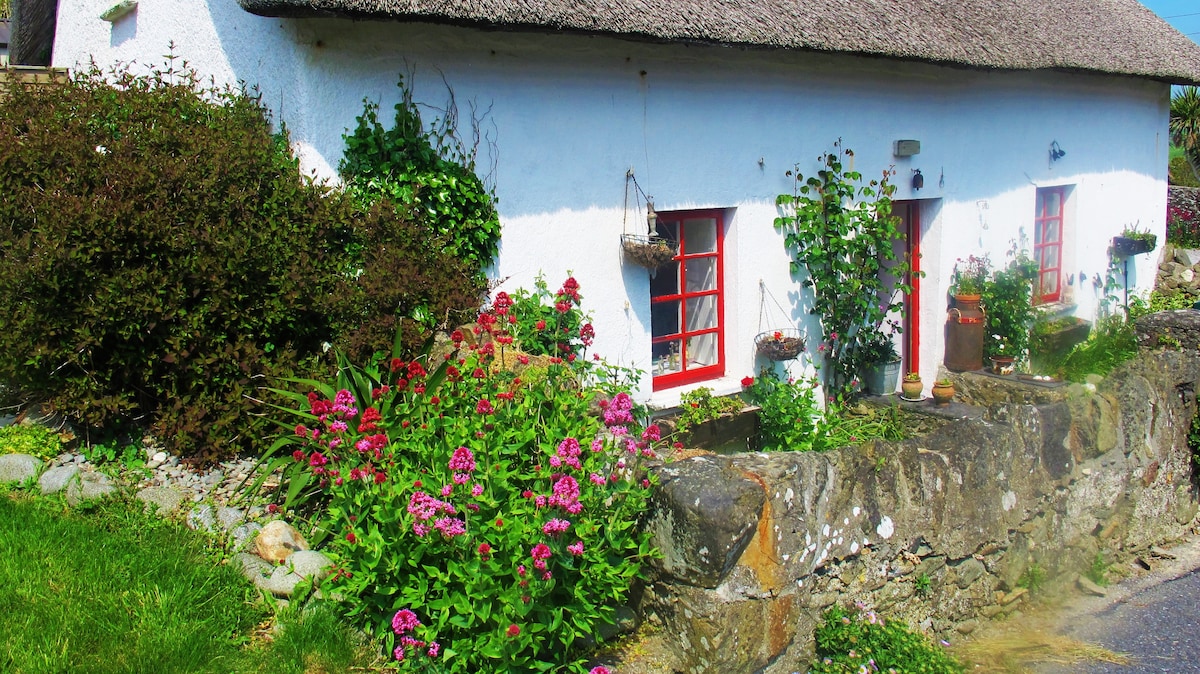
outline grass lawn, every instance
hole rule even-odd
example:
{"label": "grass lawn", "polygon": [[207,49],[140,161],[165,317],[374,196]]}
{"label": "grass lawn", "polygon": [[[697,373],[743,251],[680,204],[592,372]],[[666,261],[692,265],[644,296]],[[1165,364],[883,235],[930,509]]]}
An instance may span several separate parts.
{"label": "grass lawn", "polygon": [[0,671],[6,674],[89,673],[262,672],[268,674],[340,672],[379,664],[371,649],[340,623],[329,608],[319,605],[305,611],[281,611],[275,631],[270,609],[233,566],[224,564],[207,539],[177,523],[143,515],[140,503],[116,499],[81,508],[67,508],[60,500],[39,498],[21,490],[0,490],[0,648]]}

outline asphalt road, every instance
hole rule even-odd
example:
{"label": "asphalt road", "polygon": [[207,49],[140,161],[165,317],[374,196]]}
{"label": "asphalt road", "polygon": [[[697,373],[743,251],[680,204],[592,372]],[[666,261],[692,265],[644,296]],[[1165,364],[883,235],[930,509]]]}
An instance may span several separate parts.
{"label": "asphalt road", "polygon": [[1043,665],[1035,671],[1040,674],[1200,674],[1200,569],[1194,556],[1199,546],[1195,542],[1179,551],[1182,555],[1177,562],[1150,576],[1112,589],[1109,597],[1081,606],[1077,612],[1059,623],[1062,634],[1128,655],[1131,661],[1129,665],[1098,663],[1070,665]]}

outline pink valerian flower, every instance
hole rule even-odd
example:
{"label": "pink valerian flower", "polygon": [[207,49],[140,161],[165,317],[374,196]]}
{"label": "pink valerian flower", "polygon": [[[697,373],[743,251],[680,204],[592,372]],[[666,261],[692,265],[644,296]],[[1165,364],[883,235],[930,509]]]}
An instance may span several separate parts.
{"label": "pink valerian flower", "polygon": [[553,573],[548,570],[543,571],[542,580],[544,581],[548,581],[552,579],[552,574]]}
{"label": "pink valerian flower", "polygon": [[308,433],[308,429],[302,424],[298,424],[294,430],[295,435],[302,437],[307,437]]}
{"label": "pink valerian flower", "polygon": [[634,419],[632,414],[633,404],[631,397],[625,392],[621,392],[614,396],[605,409],[604,407],[604,421],[607,426],[620,425],[625,425],[633,423]]}
{"label": "pink valerian flower", "polygon": [[453,483],[456,485],[463,485],[470,481],[471,477],[469,473],[455,473],[453,476]]}
{"label": "pink valerian flower", "polygon": [[595,330],[591,323],[586,323],[581,327],[579,332],[580,338],[584,346],[591,346],[594,340],[595,334]]}
{"label": "pink valerian flower", "polygon": [[331,450],[335,449],[343,443],[343,438],[334,438],[329,440],[328,446]]}
{"label": "pink valerian flower", "polygon": [[527,571],[526,572],[526,567],[523,565],[519,565],[517,569],[518,575],[522,577],[526,575]]}
{"label": "pink valerian flower", "polygon": [[610,670],[604,666],[596,666],[589,671],[589,674],[610,674]]}
{"label": "pink valerian flower", "polygon": [[535,325],[535,330],[541,331],[546,329],[546,320],[538,320]]}
{"label": "pink valerian flower", "polygon": [[403,635],[422,625],[414,612],[408,609],[400,609],[394,615],[392,621],[392,626],[393,630],[396,635]]}
{"label": "pink valerian flower", "polygon": [[454,451],[448,466],[452,471],[470,473],[476,469],[476,463],[472,452],[465,447],[460,447]]}
{"label": "pink valerian flower", "polygon": [[453,492],[453,484],[447,484],[442,487],[440,492],[443,497],[449,497]]}
{"label": "pink valerian flower", "polygon": [[604,445],[604,440],[599,436],[592,440],[591,447],[593,453],[598,453],[603,451]]}
{"label": "pink valerian flower", "polygon": [[346,423],[340,420],[332,421],[329,426],[329,430],[332,432],[338,433],[346,431],[348,427]]}
{"label": "pink valerian flower", "polygon": [[555,456],[551,458],[551,466],[558,467],[552,459],[557,458],[567,465],[576,470],[581,470],[582,466],[578,458],[581,452],[580,444],[577,439],[569,437],[565,439],[558,445]]}
{"label": "pink valerian flower", "polygon": [[551,549],[545,543],[538,543],[532,547],[530,555],[533,560],[542,560],[549,559],[552,555]]}
{"label": "pink valerian flower", "polygon": [[584,551],[584,546],[582,541],[577,541],[576,543],[568,545],[567,549],[569,553],[575,556],[581,556]]}
{"label": "pink valerian flower", "polygon": [[547,503],[547,498],[542,495],[538,495],[534,497],[535,507],[539,509],[545,507]]}
{"label": "pink valerian flower", "polygon": [[418,522],[414,522],[412,529],[414,534],[419,537],[423,537],[429,533],[429,527],[425,525]]}
{"label": "pink valerian flower", "polygon": [[589,475],[589,481],[598,486],[604,486],[606,483],[606,478],[605,478],[597,473],[593,473]]}
{"label": "pink valerian flower", "polygon": [[490,402],[486,399],[481,399],[477,404],[476,409],[476,413],[480,415],[488,415],[494,413],[494,408]]}
{"label": "pink valerian flower", "polygon": [[435,521],[433,527],[439,531],[447,538],[452,538],[456,536],[465,535],[466,531],[465,522],[457,518],[445,517]]}
{"label": "pink valerian flower", "polygon": [[429,645],[427,652],[428,657],[433,658],[439,657],[440,649],[440,645],[437,641],[432,641]]}
{"label": "pink valerian flower", "polygon": [[481,557],[485,560],[490,559],[490,554],[492,550],[491,546],[485,542],[478,545],[477,551]]}
{"label": "pink valerian flower", "polygon": [[651,424],[644,430],[641,437],[643,441],[650,442],[656,442],[661,440],[661,428],[656,424]]}
{"label": "pink valerian flower", "polygon": [[484,491],[483,485],[477,483],[472,486],[471,491],[472,496],[477,498],[477,497],[481,496]]}
{"label": "pink valerian flower", "polygon": [[510,296],[506,292],[502,291],[496,294],[496,296],[493,302],[493,307],[497,312],[498,314],[503,315],[514,303]]}
{"label": "pink valerian flower", "polygon": [[309,465],[315,468],[323,466],[328,463],[328,459],[319,452],[313,451],[309,458]]}
{"label": "pink valerian flower", "polygon": [[393,656],[395,660],[401,662],[405,660],[405,651],[403,645],[397,645],[393,652]]}
{"label": "pink valerian flower", "polygon": [[419,520],[426,521],[441,513],[452,515],[456,514],[455,508],[450,504],[432,497],[420,491],[413,493],[407,508],[407,511]]}
{"label": "pink valerian flower", "polygon": [[549,536],[556,537],[562,534],[570,527],[571,523],[566,520],[555,518],[546,522],[542,528],[543,533]]}

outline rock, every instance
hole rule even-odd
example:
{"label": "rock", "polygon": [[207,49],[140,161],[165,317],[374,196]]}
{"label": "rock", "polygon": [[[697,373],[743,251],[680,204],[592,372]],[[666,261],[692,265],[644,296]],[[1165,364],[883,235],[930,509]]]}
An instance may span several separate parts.
{"label": "rock", "polygon": [[1200,250],[1196,249],[1176,248],[1174,252],[1174,259],[1177,263],[1191,267],[1200,263]]}
{"label": "rock", "polygon": [[159,514],[164,515],[172,513],[181,506],[185,498],[184,493],[172,487],[148,487],[139,491],[134,496],[145,503],[148,509],[155,508]]}
{"label": "rock", "polygon": [[280,566],[275,568],[270,577],[260,579],[255,581],[256,586],[275,595],[286,597],[290,597],[294,592],[296,585],[303,580],[303,577],[295,573],[290,572],[286,566]]}
{"label": "rock", "polygon": [[223,471],[215,470],[202,477],[201,482],[206,485],[211,486],[219,484],[224,478]]}
{"label": "rock", "polygon": [[240,563],[242,572],[245,577],[257,586],[259,582],[269,577],[272,573],[274,569],[272,565],[256,555],[245,553],[239,553],[234,555],[234,560]]}
{"label": "rock", "polygon": [[186,524],[190,529],[207,532],[214,532],[216,529],[216,518],[212,506],[207,504],[201,504],[189,511],[185,520]]}
{"label": "rock", "polygon": [[960,589],[966,589],[984,575],[986,569],[982,562],[973,558],[968,558],[957,566],[957,584]]}
{"label": "rock", "polygon": [[293,552],[310,549],[303,536],[294,528],[283,520],[274,520],[265,525],[255,540],[255,549],[259,556],[270,562],[278,564],[284,562]]}
{"label": "rock", "polygon": [[239,525],[229,532],[230,547],[235,552],[240,552],[247,548],[255,536],[261,531],[262,527],[256,523]]}
{"label": "rock", "polygon": [[151,460],[157,462],[161,465],[161,464],[166,462],[168,458],[168,454],[163,451],[157,451],[151,458]]}
{"label": "rock", "polygon": [[43,473],[38,481],[41,493],[44,495],[54,494],[65,489],[69,482],[77,476],[79,472],[79,467],[72,464],[52,468]]}
{"label": "rock", "polygon": [[234,529],[245,521],[245,515],[243,510],[237,508],[227,507],[222,507],[217,510],[216,518],[222,529],[227,533]]}
{"label": "rock", "polygon": [[36,478],[43,463],[39,458],[25,454],[8,454],[0,456],[0,483],[13,482],[19,483]]}
{"label": "rock", "polygon": [[106,474],[92,471],[79,472],[78,478],[70,481],[66,489],[66,500],[68,504],[74,506],[84,501],[98,499],[116,492],[116,487],[111,478]]}
{"label": "rock", "polygon": [[1076,580],[1076,584],[1079,589],[1086,594],[1098,597],[1103,597],[1107,595],[1107,590],[1091,580],[1083,576],[1079,576]]}
{"label": "rock", "polygon": [[647,527],[651,533],[653,545],[663,553],[651,562],[663,573],[689,585],[716,588],[736,562],[756,531],[766,498],[762,487],[733,468],[727,459],[710,456],[699,456],[658,468],[659,486],[654,495]]}
{"label": "rock", "polygon": [[284,567],[290,568],[292,572],[303,578],[316,577],[320,579],[328,575],[327,569],[332,565],[332,561],[321,552],[308,550],[300,550],[293,553],[285,560]]}

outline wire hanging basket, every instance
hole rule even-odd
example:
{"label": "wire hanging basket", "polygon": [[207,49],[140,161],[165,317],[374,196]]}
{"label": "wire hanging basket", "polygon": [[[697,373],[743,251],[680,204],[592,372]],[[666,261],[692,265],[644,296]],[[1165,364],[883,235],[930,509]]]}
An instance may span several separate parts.
{"label": "wire hanging basket", "polygon": [[651,270],[656,269],[674,258],[677,254],[677,244],[660,236],[652,235],[639,235],[626,233],[621,236],[622,248],[626,258],[634,263]]}
{"label": "wire hanging basket", "polygon": [[758,354],[772,361],[782,361],[795,359],[804,351],[805,343],[803,336],[797,328],[783,328],[760,333],[755,339],[756,350]]}

